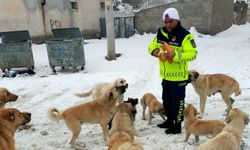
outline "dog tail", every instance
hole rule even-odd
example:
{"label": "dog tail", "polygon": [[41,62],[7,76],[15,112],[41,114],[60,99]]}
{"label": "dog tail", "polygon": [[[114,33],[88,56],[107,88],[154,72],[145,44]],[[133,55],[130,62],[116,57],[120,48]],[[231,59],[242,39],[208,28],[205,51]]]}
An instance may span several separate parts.
{"label": "dog tail", "polygon": [[241,95],[241,90],[239,86],[239,83],[237,81],[234,85],[234,90],[235,96],[237,96]]}
{"label": "dog tail", "polygon": [[49,108],[48,113],[47,111],[48,116],[50,119],[51,120],[57,122],[55,121],[59,121],[63,119],[64,119],[63,115],[60,113],[58,109],[54,108]]}
{"label": "dog tail", "polygon": [[75,93],[76,96],[81,97],[86,97],[91,95],[92,93],[92,88],[91,90],[85,93]]}

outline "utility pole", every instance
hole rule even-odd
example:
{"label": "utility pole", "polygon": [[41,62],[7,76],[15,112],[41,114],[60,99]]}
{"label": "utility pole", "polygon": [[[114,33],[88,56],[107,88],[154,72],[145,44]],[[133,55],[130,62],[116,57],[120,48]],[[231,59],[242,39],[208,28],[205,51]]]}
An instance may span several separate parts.
{"label": "utility pole", "polygon": [[114,19],[113,4],[112,0],[106,0],[105,5],[105,11],[106,25],[106,29],[107,43],[107,47],[108,53],[106,57],[104,57],[108,60],[114,60],[116,59],[115,44],[114,26]]}

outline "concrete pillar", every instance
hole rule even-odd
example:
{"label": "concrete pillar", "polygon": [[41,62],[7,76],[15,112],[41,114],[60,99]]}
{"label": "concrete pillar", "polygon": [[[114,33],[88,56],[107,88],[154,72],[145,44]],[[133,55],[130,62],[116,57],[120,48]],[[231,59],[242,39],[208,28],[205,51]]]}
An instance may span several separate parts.
{"label": "concrete pillar", "polygon": [[115,48],[115,44],[114,27],[114,18],[113,5],[112,0],[106,0],[105,7],[106,24],[107,41],[107,47],[108,53],[106,57],[107,60],[115,60],[116,58]]}

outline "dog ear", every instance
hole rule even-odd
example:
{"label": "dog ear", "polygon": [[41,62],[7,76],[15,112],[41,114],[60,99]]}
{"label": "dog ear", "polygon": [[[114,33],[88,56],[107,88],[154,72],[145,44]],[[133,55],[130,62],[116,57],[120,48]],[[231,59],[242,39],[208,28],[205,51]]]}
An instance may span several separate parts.
{"label": "dog ear", "polygon": [[245,125],[248,125],[249,121],[249,116],[247,114],[244,119],[245,123]]}
{"label": "dog ear", "polygon": [[197,116],[198,114],[198,112],[196,108],[194,108],[194,115]]}
{"label": "dog ear", "polygon": [[5,101],[5,96],[4,96],[0,94],[0,103]]}
{"label": "dog ear", "polygon": [[3,90],[1,94],[0,95],[0,102],[2,102],[6,103],[7,97],[7,93],[8,95],[7,91]]}
{"label": "dog ear", "polygon": [[112,100],[113,98],[113,93],[111,92],[109,92],[109,100]]}
{"label": "dog ear", "polygon": [[164,114],[165,113],[164,108],[162,108],[158,110],[159,115],[160,114]]}
{"label": "dog ear", "polygon": [[226,117],[225,121],[226,123],[230,123],[232,119],[231,115],[229,113]]}
{"label": "dog ear", "polygon": [[133,98],[132,105],[135,106],[138,104],[138,98],[134,99]]}
{"label": "dog ear", "polygon": [[183,112],[184,116],[187,116],[188,114],[188,112],[187,107],[186,107]]}
{"label": "dog ear", "polygon": [[10,111],[9,111],[4,114],[4,118],[9,121],[11,121],[15,120],[15,117],[14,112]]}
{"label": "dog ear", "polygon": [[137,97],[135,100],[136,105],[137,103],[138,105],[138,101],[139,101]]}
{"label": "dog ear", "polygon": [[199,76],[199,74],[196,70],[194,73],[194,77],[196,80]]}

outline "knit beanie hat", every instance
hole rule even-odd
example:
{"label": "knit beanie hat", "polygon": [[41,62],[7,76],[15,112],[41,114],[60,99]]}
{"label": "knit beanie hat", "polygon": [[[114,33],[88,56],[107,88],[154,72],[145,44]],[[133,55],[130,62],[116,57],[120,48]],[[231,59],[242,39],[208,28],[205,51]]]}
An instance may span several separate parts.
{"label": "knit beanie hat", "polygon": [[162,17],[163,21],[165,21],[165,19],[172,19],[179,20],[179,16],[178,11],[174,8],[169,8],[165,10]]}

